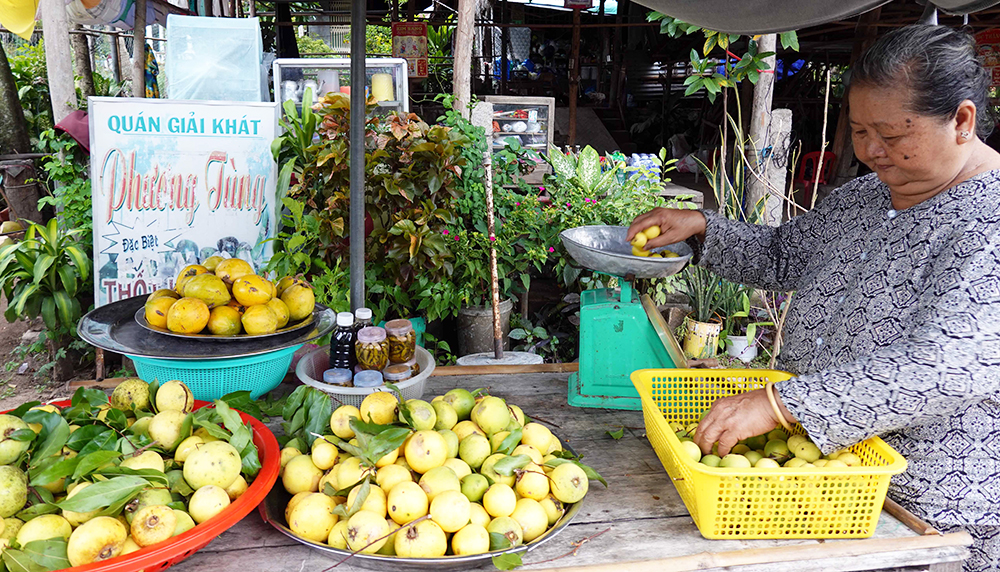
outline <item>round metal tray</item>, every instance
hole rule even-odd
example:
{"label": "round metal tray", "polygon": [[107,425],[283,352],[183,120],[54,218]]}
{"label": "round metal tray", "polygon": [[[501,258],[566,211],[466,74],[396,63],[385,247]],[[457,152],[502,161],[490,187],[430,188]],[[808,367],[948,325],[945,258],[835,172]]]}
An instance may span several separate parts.
{"label": "round metal tray", "polygon": [[671,251],[681,256],[674,258],[650,258],[631,255],[631,245],[626,239],[628,227],[595,225],[578,227],[563,231],[560,235],[561,240],[569,253],[578,264],[592,270],[616,276],[646,279],[667,277],[680,272],[692,258],[693,253],[689,245],[683,242],[676,243],[654,249],[653,252]]}
{"label": "round metal tray", "polygon": [[[435,558],[406,558],[373,554],[356,554],[345,563],[372,570],[388,571],[466,570],[484,566],[492,566],[492,557],[507,553],[526,553],[546,543],[566,528],[578,513],[586,497],[578,502],[572,504],[559,520],[542,535],[531,542],[521,546],[474,555],[460,556],[447,556]],[[263,520],[290,538],[321,552],[325,553],[333,559],[339,561],[351,555],[349,551],[335,548],[298,537],[286,525],[284,513],[288,501],[291,497],[279,482],[271,490],[259,507]],[[570,448],[563,444],[565,450],[572,452]]]}
{"label": "round metal tray", "polygon": [[232,336],[225,336],[210,334],[185,334],[173,332],[167,329],[154,326],[149,323],[145,316],[145,308],[141,307],[136,312],[134,316],[135,321],[142,327],[152,332],[183,339],[190,339],[207,341],[226,342],[241,341],[279,336],[291,333],[307,327],[314,323],[314,317],[312,313],[302,320],[289,325],[272,333],[256,335],[240,334]]}
{"label": "round metal tray", "polygon": [[136,312],[145,305],[146,296],[136,296],[97,308],[86,314],[79,322],[77,332],[83,340],[98,348],[123,354],[162,359],[223,359],[256,355],[310,342],[323,336],[333,330],[336,324],[336,312],[318,303],[312,315],[312,327],[265,337],[223,341],[217,340],[186,339],[166,335],[143,328],[135,319]]}

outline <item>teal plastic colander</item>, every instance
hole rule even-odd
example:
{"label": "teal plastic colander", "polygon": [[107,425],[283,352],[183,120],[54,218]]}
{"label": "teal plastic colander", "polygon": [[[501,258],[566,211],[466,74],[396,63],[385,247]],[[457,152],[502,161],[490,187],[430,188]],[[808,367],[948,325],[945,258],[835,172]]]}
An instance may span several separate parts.
{"label": "teal plastic colander", "polygon": [[128,355],[135,364],[138,377],[148,382],[157,379],[162,383],[171,380],[181,380],[191,389],[196,399],[211,401],[232,392],[246,390],[251,391],[251,398],[256,399],[277,387],[287,374],[294,353],[302,344],[266,353],[245,357],[204,360],[184,360],[162,359]]}

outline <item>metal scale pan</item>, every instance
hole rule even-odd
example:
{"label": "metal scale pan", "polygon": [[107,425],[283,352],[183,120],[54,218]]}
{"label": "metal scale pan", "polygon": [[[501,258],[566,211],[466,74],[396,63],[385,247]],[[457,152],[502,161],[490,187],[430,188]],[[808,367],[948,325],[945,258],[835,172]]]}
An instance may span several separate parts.
{"label": "metal scale pan", "polygon": [[310,342],[332,331],[336,324],[336,312],[318,303],[312,317],[312,327],[297,329],[282,334],[239,340],[228,340],[186,339],[162,334],[143,327],[135,319],[137,311],[144,306],[147,297],[143,295],[126,299],[95,309],[84,316],[79,323],[77,330],[81,338],[92,345],[106,350],[128,355],[163,359],[196,360],[222,359],[257,355]]}
{"label": "metal scale pan", "polygon": [[683,270],[694,255],[690,246],[683,242],[676,243],[654,249],[653,252],[672,251],[680,256],[673,258],[648,258],[631,255],[631,245],[626,239],[628,227],[598,225],[577,227],[563,231],[560,237],[569,254],[580,265],[591,270],[615,276],[643,279],[662,278],[673,275]]}

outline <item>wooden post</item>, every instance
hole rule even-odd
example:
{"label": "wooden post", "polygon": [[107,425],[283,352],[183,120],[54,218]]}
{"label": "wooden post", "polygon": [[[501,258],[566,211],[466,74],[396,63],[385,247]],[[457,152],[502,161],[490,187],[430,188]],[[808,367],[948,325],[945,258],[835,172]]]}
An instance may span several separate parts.
{"label": "wooden post", "polygon": [[617,106],[617,101],[619,97],[619,85],[621,73],[622,53],[622,31],[623,11],[628,9],[628,0],[620,0],[617,6],[615,21],[616,25],[613,32],[612,55],[612,66],[611,83],[609,93],[609,102],[612,107]]}
{"label": "wooden post", "polygon": [[[746,151],[753,154],[748,157],[755,172],[763,173],[771,162],[767,144],[772,126],[772,104],[776,58],[772,55],[764,60],[769,66],[769,70],[762,70],[753,91],[753,103],[751,115],[749,136],[751,140],[751,149]],[[781,225],[783,203],[780,197],[770,192],[770,182],[766,176],[756,177],[751,174],[749,181],[749,200],[745,209],[752,210],[763,201],[764,205],[763,213],[764,223],[771,226]],[[757,40],[758,52],[776,52],[776,34],[764,34]],[[775,188],[778,193],[785,191],[782,185]],[[739,146],[743,142],[735,142]]]}
{"label": "wooden post", "polygon": [[59,123],[76,108],[76,96],[72,54],[70,44],[68,19],[64,0],[41,0],[43,28],[45,32],[45,47],[48,83],[50,91],[54,123]]}
{"label": "wooden post", "polygon": [[77,24],[73,26],[74,33],[70,34],[71,43],[74,53],[76,72],[80,77],[80,85],[82,96],[86,99],[87,97],[96,95],[96,90],[94,85],[90,54],[89,44],[87,35],[83,33],[83,27]]}
{"label": "wooden post", "polygon": [[572,47],[569,68],[570,79],[569,86],[569,131],[567,141],[569,145],[574,145],[576,140],[576,134],[577,104],[580,70],[580,9],[573,9]]}
{"label": "wooden post", "polygon": [[471,100],[471,74],[474,31],[474,24],[476,9],[476,0],[459,0],[457,21],[454,45],[453,91],[455,108],[465,117],[469,117],[469,104]]}
{"label": "wooden post", "polygon": [[145,40],[146,16],[146,8],[147,0],[135,0],[135,10],[133,32],[132,90],[133,97],[141,98],[145,98],[145,65],[146,61]]}
{"label": "wooden post", "polygon": [[[601,93],[605,78],[604,67],[606,64],[609,39],[609,36],[607,27],[601,27],[601,45],[598,63],[596,67],[597,74],[596,81],[595,91]],[[598,16],[598,21],[601,25],[605,23],[605,0],[600,0]]]}
{"label": "wooden post", "polygon": [[[837,156],[833,171],[834,175],[832,182],[836,187],[846,182],[848,178],[848,171],[852,162],[853,152],[853,147],[850,135],[849,116],[847,112],[847,95],[845,91],[838,116],[837,125],[831,151]],[[849,63],[853,65],[875,40],[877,36],[877,24],[880,17],[881,8],[877,8],[861,15],[856,27],[855,38]]]}

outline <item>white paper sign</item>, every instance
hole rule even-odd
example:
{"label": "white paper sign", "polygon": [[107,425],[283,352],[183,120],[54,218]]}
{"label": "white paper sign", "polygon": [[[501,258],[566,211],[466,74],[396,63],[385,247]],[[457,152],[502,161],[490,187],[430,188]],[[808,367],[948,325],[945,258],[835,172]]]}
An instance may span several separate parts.
{"label": "white paper sign", "polygon": [[185,265],[199,263],[215,254],[246,259],[258,272],[272,255],[271,241],[275,231],[277,168],[269,148],[277,132],[278,107],[276,103],[215,102],[110,98],[90,98],[91,179],[93,192],[95,304],[99,306],[174,285],[175,276]]}

